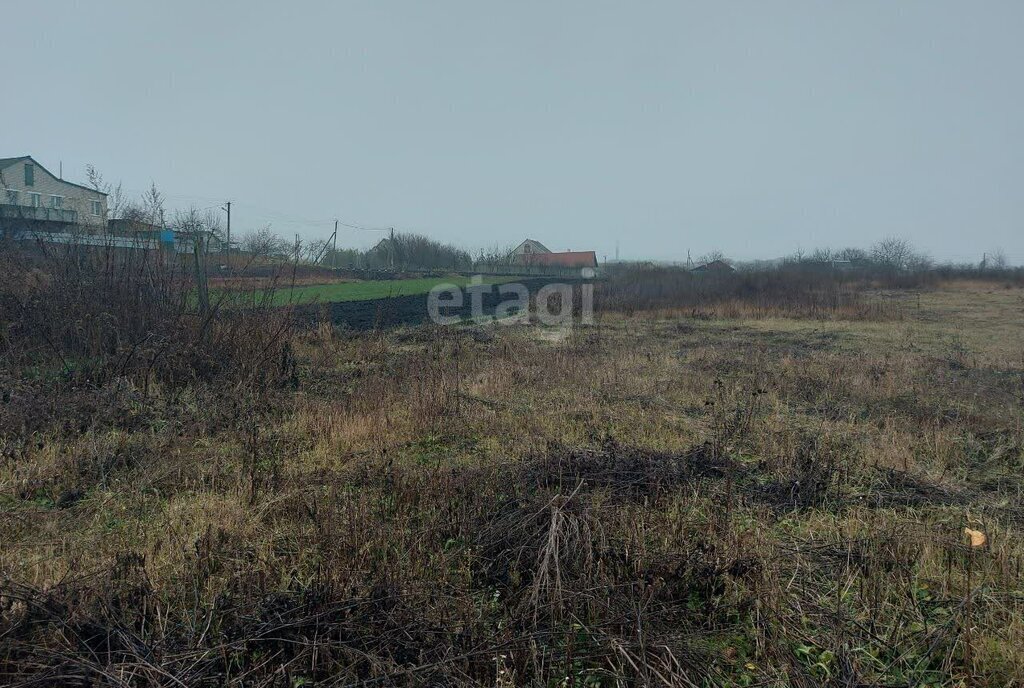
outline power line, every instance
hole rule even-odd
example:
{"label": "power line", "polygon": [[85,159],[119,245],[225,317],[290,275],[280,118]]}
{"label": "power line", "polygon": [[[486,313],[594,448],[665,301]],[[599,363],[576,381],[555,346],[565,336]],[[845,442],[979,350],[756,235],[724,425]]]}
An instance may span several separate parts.
{"label": "power line", "polygon": [[393,227],[369,227],[346,223],[338,221],[338,223],[342,226],[358,230],[367,231],[393,231]]}

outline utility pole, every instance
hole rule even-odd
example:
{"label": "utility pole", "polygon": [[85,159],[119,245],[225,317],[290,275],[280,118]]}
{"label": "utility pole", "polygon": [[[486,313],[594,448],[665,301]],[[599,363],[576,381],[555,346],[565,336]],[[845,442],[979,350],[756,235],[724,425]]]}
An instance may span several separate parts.
{"label": "utility pole", "polygon": [[395,262],[395,249],[394,230],[393,226],[390,230],[390,266],[392,270],[394,270]]}
{"label": "utility pole", "polygon": [[226,263],[228,274],[231,270],[230,260],[231,250],[231,201],[227,201],[224,208],[227,214],[226,237]]}
{"label": "utility pole", "polygon": [[332,260],[332,267],[335,272],[337,269],[337,240],[338,226],[339,222],[336,218],[333,237]]}

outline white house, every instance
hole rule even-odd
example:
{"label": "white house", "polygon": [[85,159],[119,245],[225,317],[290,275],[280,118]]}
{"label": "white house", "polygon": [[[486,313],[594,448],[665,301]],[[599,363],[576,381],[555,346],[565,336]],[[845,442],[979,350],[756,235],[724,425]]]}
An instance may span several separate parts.
{"label": "white house", "polygon": [[43,229],[60,225],[78,225],[101,230],[105,228],[107,217],[107,195],[99,191],[58,178],[41,165],[30,156],[0,158],[0,225],[14,229],[24,228]]}

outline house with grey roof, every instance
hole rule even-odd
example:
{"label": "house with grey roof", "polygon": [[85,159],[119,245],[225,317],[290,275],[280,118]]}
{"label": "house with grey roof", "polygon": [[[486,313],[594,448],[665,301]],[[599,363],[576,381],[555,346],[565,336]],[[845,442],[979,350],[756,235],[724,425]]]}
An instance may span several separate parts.
{"label": "house with grey roof", "polygon": [[58,231],[72,225],[103,232],[107,219],[107,195],[94,189],[67,181],[54,175],[30,156],[0,158],[0,230]]}
{"label": "house with grey roof", "polygon": [[540,254],[547,254],[552,253],[548,248],[538,241],[527,238],[512,250],[510,256],[511,262],[521,262],[524,257]]}
{"label": "house with grey roof", "polygon": [[692,268],[691,272],[701,274],[709,274],[722,275],[735,273],[736,269],[726,261],[721,259],[715,259]]}

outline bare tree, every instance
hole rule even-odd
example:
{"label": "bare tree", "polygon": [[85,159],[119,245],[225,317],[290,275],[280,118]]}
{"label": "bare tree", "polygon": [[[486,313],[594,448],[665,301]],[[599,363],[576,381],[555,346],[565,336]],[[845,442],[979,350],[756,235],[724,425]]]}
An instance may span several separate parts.
{"label": "bare tree", "polygon": [[705,264],[717,261],[729,262],[722,251],[716,249],[708,252],[697,259],[698,264]]}
{"label": "bare tree", "polygon": [[128,202],[120,181],[116,186],[104,180],[102,173],[89,163],[86,167],[87,180],[94,190],[107,195],[107,216],[102,219],[120,219]]}
{"label": "bare tree", "polygon": [[924,252],[912,251],[910,256],[907,261],[906,266],[907,269],[913,271],[923,271],[931,269],[934,265],[932,258]]}
{"label": "bare tree", "polygon": [[475,263],[480,265],[495,266],[512,264],[514,258],[513,254],[514,246],[497,244],[491,247],[481,249],[476,256]]}
{"label": "bare tree", "polygon": [[903,239],[896,237],[887,237],[874,244],[871,248],[871,259],[880,266],[895,270],[907,269],[914,256],[914,251],[910,243]]}
{"label": "bare tree", "polygon": [[219,241],[225,242],[225,235],[222,215],[214,209],[206,209],[201,211],[200,218],[203,230],[208,233]]}
{"label": "bare tree", "polygon": [[1005,270],[1009,266],[1009,262],[1006,253],[1000,246],[987,253],[987,267],[997,270]]}
{"label": "bare tree", "polygon": [[149,214],[142,203],[134,200],[126,200],[120,208],[117,219],[126,220],[133,224],[137,224],[140,228],[144,225],[148,224]]}
{"label": "bare tree", "polygon": [[163,227],[165,210],[164,205],[164,198],[157,188],[155,182],[151,182],[151,186],[145,193],[142,198],[142,207],[148,218],[149,224]]}
{"label": "bare tree", "polygon": [[273,232],[269,224],[259,229],[243,236],[239,244],[241,250],[247,257],[247,261],[242,268],[243,271],[257,261],[286,254],[290,248],[283,238]]}
{"label": "bare tree", "polygon": [[859,262],[868,260],[869,256],[868,252],[860,248],[849,247],[840,250],[835,253],[835,259],[854,262]]}
{"label": "bare tree", "polygon": [[173,223],[177,231],[191,240],[193,245],[194,267],[200,309],[204,314],[208,312],[210,307],[207,280],[206,254],[208,250],[209,227],[207,225],[207,219],[202,212],[191,206],[188,210],[175,212]]}
{"label": "bare tree", "polygon": [[395,234],[393,238],[384,239],[364,254],[367,267],[388,267],[430,269],[456,269],[467,268],[472,265],[472,258],[469,253],[455,246],[439,242],[422,235],[404,232]]}
{"label": "bare tree", "polygon": [[835,259],[834,252],[828,248],[817,248],[809,255],[809,260],[813,262],[829,262]]}
{"label": "bare tree", "polygon": [[326,239],[317,239],[305,243],[303,248],[304,254],[304,259],[308,262],[313,263],[317,263],[326,255],[328,243]]}
{"label": "bare tree", "polygon": [[201,233],[203,229],[203,220],[201,211],[192,206],[187,209],[175,211],[172,220],[173,227],[180,233],[184,235],[190,236]]}

